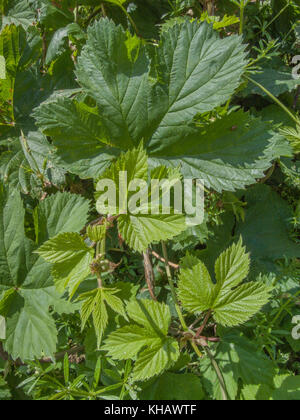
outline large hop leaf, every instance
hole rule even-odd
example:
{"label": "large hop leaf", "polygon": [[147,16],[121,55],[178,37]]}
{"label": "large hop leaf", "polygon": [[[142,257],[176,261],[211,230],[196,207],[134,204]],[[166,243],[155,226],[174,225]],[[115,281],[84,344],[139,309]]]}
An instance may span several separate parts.
{"label": "large hop leaf", "polygon": [[214,319],[219,323],[225,326],[236,326],[247,321],[267,303],[269,298],[269,289],[261,282],[253,282],[241,284],[243,280],[247,277],[249,273],[250,259],[244,248],[241,239],[238,243],[234,244],[219,257],[215,264],[216,284],[213,283],[209,273],[203,262],[194,257],[188,256],[183,260],[183,266],[179,277],[178,292],[179,297],[184,307],[190,312],[195,313],[199,313],[210,309],[213,313]]}
{"label": "large hop leaf", "polygon": [[[143,140],[152,164],[156,166],[163,164],[177,166],[181,164],[184,176],[203,178],[208,185],[218,190],[239,188],[252,183],[263,174],[273,156],[270,145],[274,135],[265,124],[240,111],[224,117],[214,123],[199,127],[193,122],[196,115],[211,111],[228,100],[238,86],[246,64],[244,48],[240,37],[234,35],[222,40],[208,23],[186,22],[174,26],[163,32],[158,48],[149,52],[141,40],[131,36],[120,27],[105,18],[89,27],[87,43],[79,57],[76,71],[78,82],[97,104],[96,108],[90,109],[74,100],[63,99],[43,104],[34,112],[37,123],[46,134],[52,136],[58,153],[69,169],[83,177],[98,177],[101,172],[120,151],[136,146]],[[75,119],[82,122],[82,129],[72,129]],[[84,132],[85,127],[93,134],[88,136]]]}

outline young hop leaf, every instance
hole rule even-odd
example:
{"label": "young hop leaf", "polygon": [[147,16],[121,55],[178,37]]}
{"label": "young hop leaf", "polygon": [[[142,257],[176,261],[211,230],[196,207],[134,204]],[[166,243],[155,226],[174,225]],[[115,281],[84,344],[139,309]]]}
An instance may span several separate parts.
{"label": "young hop leaf", "polygon": [[179,356],[179,349],[177,341],[167,335],[171,320],[170,308],[167,305],[153,301],[143,299],[129,302],[126,309],[129,317],[134,322],[127,326],[121,328],[109,335],[102,349],[108,351],[109,356],[118,360],[124,360],[136,358],[136,362],[133,372],[133,380],[138,381],[153,377],[170,368],[177,360]]}
{"label": "young hop leaf", "polygon": [[106,306],[107,305],[115,312],[121,315],[127,320],[127,317],[122,300],[119,297],[115,296],[120,290],[113,288],[99,288],[80,295],[78,300],[83,302],[81,307],[81,311],[82,329],[83,330],[87,322],[91,315],[92,315],[95,330],[97,339],[97,345],[99,349],[101,341],[109,320],[107,311]]}
{"label": "young hop leaf", "polygon": [[[134,148],[126,153],[121,155],[101,177],[96,186],[96,208],[100,214],[107,214],[118,215],[118,225],[119,233],[129,246],[136,251],[141,252],[145,251],[152,242],[170,239],[184,231],[186,228],[185,218],[183,214],[176,214],[172,208],[170,208],[169,214],[153,214],[150,207],[150,185],[147,183],[148,179],[148,168],[147,155],[141,142],[138,148]],[[130,183],[136,180],[142,181],[146,192],[140,189],[141,197],[137,191],[133,192],[130,188]],[[111,201],[108,195],[110,190],[104,192],[107,180],[111,181],[113,185],[111,193],[118,199]],[[136,212],[130,211],[130,205],[131,201],[137,208]],[[145,197],[148,202],[143,202]]]}
{"label": "young hop leaf", "polygon": [[183,259],[183,266],[179,275],[178,294],[183,306],[187,311],[197,314],[208,310],[212,311],[215,321],[224,326],[236,326],[246,322],[254,315],[268,302],[269,298],[270,289],[262,283],[258,283],[253,282],[241,284],[244,279],[249,275],[250,258],[242,244],[242,238],[238,243],[234,244],[219,257],[215,264],[216,284],[213,283],[209,273],[203,262],[194,257],[188,256]]}
{"label": "young hop leaf", "polygon": [[90,266],[93,260],[94,254],[94,249],[87,246],[81,236],[77,233],[61,233],[46,242],[38,249],[37,253],[47,261],[53,264],[52,273],[57,290],[63,293],[67,287],[70,292],[70,297],[72,297],[83,280],[91,273]]}

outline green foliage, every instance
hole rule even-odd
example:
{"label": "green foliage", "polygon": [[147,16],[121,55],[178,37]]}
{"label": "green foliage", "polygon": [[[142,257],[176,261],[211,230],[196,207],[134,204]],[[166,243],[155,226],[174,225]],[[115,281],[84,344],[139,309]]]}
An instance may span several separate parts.
{"label": "green foliage", "polygon": [[[231,336],[230,333],[222,338],[222,342],[217,348],[215,357],[223,373],[230,399],[235,400],[238,392],[238,386],[240,379],[244,385],[257,385],[262,386],[267,385],[271,386],[273,382],[273,378],[275,374],[274,364],[262,353],[258,351],[256,345],[244,337],[234,333]],[[213,395],[215,399],[220,399],[221,395],[221,391],[216,374],[211,365],[206,362],[203,366],[202,371],[205,379],[204,384],[208,392]]]}
{"label": "green foliage", "polygon": [[[184,231],[186,227],[185,219],[182,214],[177,214],[172,211],[171,214],[153,214],[148,207],[148,203],[140,203],[139,212],[131,212],[127,214],[127,208],[125,202],[127,200],[130,207],[130,201],[134,199],[134,194],[129,191],[129,184],[136,179],[144,181],[146,183],[148,179],[148,171],[147,154],[143,149],[141,144],[139,148],[129,151],[121,156],[102,176],[96,187],[96,195],[98,199],[96,205],[97,210],[101,214],[106,214],[119,215],[118,220],[118,228],[121,235],[128,245],[136,251],[145,251],[151,242],[170,239]],[[103,206],[102,191],[101,183],[103,179],[113,181],[116,186],[117,197],[120,197],[120,187],[123,191],[122,196],[122,201],[119,200],[116,208],[112,208],[108,205]],[[151,179],[159,179],[156,175],[152,174]],[[171,182],[172,174],[167,175]],[[143,201],[138,199],[135,201]],[[123,214],[125,210],[126,214]]]}
{"label": "green foliage", "polygon": [[[205,133],[193,123],[193,119],[197,114],[210,111],[228,100],[238,86],[246,64],[244,48],[239,37],[232,36],[224,43],[208,24],[184,23],[173,27],[162,34],[160,43],[153,58],[149,60],[146,48],[141,41],[134,43],[134,50],[128,50],[128,45],[133,43],[128,33],[108,20],[104,20],[95,24],[89,29],[87,42],[79,59],[76,72],[78,80],[84,91],[92,97],[98,106],[98,127],[101,121],[104,132],[99,128],[95,131],[95,138],[83,147],[71,119],[78,118],[74,112],[67,118],[70,108],[78,107],[74,101],[44,103],[36,110],[35,116],[37,123],[44,133],[53,137],[59,155],[72,171],[84,177],[90,176],[97,177],[113,157],[117,150],[125,150],[136,145],[143,138],[151,161],[156,164],[181,165],[183,174],[205,179],[208,185],[218,189],[226,188],[231,190],[252,182],[254,173],[260,173],[269,166],[265,160],[257,162],[258,158],[264,158],[264,149],[272,139],[272,133],[266,134],[266,127],[261,126],[264,139],[257,143],[258,149],[251,145],[253,153],[248,162],[241,162],[240,158],[246,144],[258,135],[249,130],[242,138],[236,134],[241,150],[236,150],[236,144],[229,135],[232,126],[244,125],[240,118],[248,118],[241,113],[231,115],[230,120],[225,119],[224,125],[219,120],[219,127],[211,127],[217,137],[211,139],[208,135],[203,146],[194,140]],[[72,143],[72,152],[67,152],[65,140],[73,136],[78,148]],[[224,141],[220,136],[228,131],[224,160],[221,155]],[[204,55],[200,56],[200,51],[205,51],[209,59]],[[92,116],[83,118],[87,124]],[[224,161],[224,166],[220,166],[219,158]],[[231,146],[233,157],[227,152]],[[197,77],[206,73],[208,77]],[[104,144],[110,145],[102,151]],[[65,141],[61,145],[61,135]],[[241,164],[247,165],[243,170]],[[194,61],[187,61],[192,57]],[[188,156],[182,159],[183,154]]]}
{"label": "green foliage", "polygon": [[38,251],[39,255],[44,258],[47,262],[54,263],[52,273],[57,289],[62,292],[68,287],[70,291],[70,295],[73,296],[80,284],[90,273],[90,264],[92,263],[94,251],[87,246],[79,234],[75,233],[61,233],[43,244]]}
{"label": "green foliage", "polygon": [[[300,124],[299,79],[295,75],[300,42],[299,30],[300,0],[253,1],[143,0],[1,0],[0,5],[0,400],[300,400],[299,325],[300,268],[299,263],[300,189],[299,142]],[[188,207],[195,205],[199,179],[203,180],[204,218],[191,227]],[[176,187],[188,181],[193,189],[189,193]],[[183,200],[183,212],[178,209],[179,194]]]}
{"label": "green foliage", "polygon": [[179,350],[178,343],[173,339],[167,336],[171,318],[171,314],[169,308],[164,304],[146,300],[132,301],[127,306],[127,311],[129,318],[136,323],[122,328],[109,335],[103,348],[108,350],[109,355],[115,359],[123,360],[138,356],[133,373],[133,380],[143,380],[159,374],[163,371],[171,367],[177,360],[179,356]]}
{"label": "green foliage", "polygon": [[82,330],[84,328],[88,320],[91,315],[93,316],[93,321],[96,334],[97,338],[97,344],[99,348],[100,346],[102,337],[104,333],[108,323],[108,315],[106,305],[108,305],[112,310],[121,315],[127,320],[127,317],[122,300],[115,295],[120,291],[117,289],[100,288],[100,289],[89,292],[84,293],[79,296],[79,300],[83,301],[81,308]]}
{"label": "green foliage", "polygon": [[265,305],[269,299],[269,291],[264,284],[251,282],[240,285],[243,280],[248,276],[249,272],[250,260],[249,255],[245,253],[245,249],[242,245],[242,239],[236,244],[235,244],[221,255],[216,262],[215,266],[216,284],[213,283],[209,273],[203,262],[195,258],[188,255],[182,262],[182,268],[179,276],[178,293],[179,298],[184,308],[193,313],[197,314],[209,310],[213,312],[213,316],[216,322],[224,326],[236,326],[247,321]]}
{"label": "green foliage", "polygon": [[14,359],[31,360],[40,357],[44,354],[53,357],[56,347],[57,333],[54,321],[48,310],[50,306],[55,304],[60,295],[55,292],[51,278],[49,265],[33,253],[35,246],[25,235],[24,226],[24,210],[20,195],[16,190],[13,194],[1,188],[0,197],[0,227],[1,245],[0,249],[1,261],[0,271],[1,275],[0,287],[1,297],[1,310],[6,319],[6,333],[5,348]]}

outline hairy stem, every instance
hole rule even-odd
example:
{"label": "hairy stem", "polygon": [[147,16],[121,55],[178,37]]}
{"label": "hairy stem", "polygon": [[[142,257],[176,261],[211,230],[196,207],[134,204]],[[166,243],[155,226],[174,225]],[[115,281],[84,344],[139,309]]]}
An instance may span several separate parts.
{"label": "hairy stem", "polygon": [[145,277],[149,292],[152,299],[156,301],[157,300],[154,291],[154,273],[152,265],[150,258],[150,253],[148,249],[147,251],[143,253],[144,265]]}
{"label": "hairy stem", "polygon": [[[159,254],[154,251],[151,251],[152,255],[157,259],[164,263],[166,262],[164,258],[162,258]],[[170,267],[171,267],[177,270],[179,269],[179,265],[169,261],[168,263]]]}

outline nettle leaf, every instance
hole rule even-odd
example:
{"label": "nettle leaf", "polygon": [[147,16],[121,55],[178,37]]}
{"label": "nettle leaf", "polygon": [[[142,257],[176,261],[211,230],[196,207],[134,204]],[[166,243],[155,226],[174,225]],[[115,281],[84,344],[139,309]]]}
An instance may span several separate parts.
{"label": "nettle leaf", "polygon": [[[272,386],[275,373],[276,372],[274,363],[261,351],[259,351],[255,344],[247,338],[236,333],[229,332],[226,336],[222,337],[222,342],[217,346],[215,358],[223,374],[229,396],[231,400],[235,400],[237,396],[240,379],[244,385],[261,384]],[[221,400],[222,396],[219,382],[215,371],[211,364],[209,359],[205,359],[201,365],[201,369],[203,376],[203,383],[207,391],[217,400]]]}
{"label": "nettle leaf", "polygon": [[94,242],[102,241],[105,239],[107,230],[107,226],[105,224],[103,225],[93,225],[95,226],[89,225],[87,227],[86,232],[90,240]]}
{"label": "nettle leaf", "polygon": [[103,118],[103,123],[114,146],[120,147],[124,150],[137,144],[144,137],[143,132],[148,119],[147,112],[147,95],[149,88],[148,78],[149,64],[145,49],[140,41],[137,57],[134,61],[127,48],[127,42],[130,37],[129,33],[125,32],[121,26],[116,26],[111,20],[103,19],[88,29],[88,41],[79,58],[76,73],[80,85],[94,98],[101,109],[101,114]]}
{"label": "nettle leaf", "polygon": [[124,308],[124,304],[120,298],[115,296],[121,290],[114,288],[99,288],[89,292],[81,294],[78,298],[79,301],[82,301],[81,311],[82,329],[83,330],[87,322],[91,315],[92,315],[95,330],[97,339],[97,344],[98,348],[100,347],[103,335],[108,324],[109,318],[107,310],[107,305],[115,312],[121,315],[127,320],[127,316]]}
{"label": "nettle leaf", "polygon": [[[213,283],[209,273],[203,262],[193,257],[187,256],[183,261],[183,266],[179,275],[178,294],[184,308],[193,313],[199,313],[208,310],[212,310],[215,321],[225,326],[236,326],[247,321],[256,313],[268,302],[270,295],[270,290],[262,283],[251,283],[239,284],[249,275],[250,258],[242,244],[242,238],[238,243],[233,245],[220,256],[216,262],[215,268],[216,274],[216,284]],[[188,268],[190,263],[192,263],[192,267]]]}
{"label": "nettle leaf", "polygon": [[186,21],[172,26],[162,33],[159,45],[151,54],[141,40],[132,37],[119,26],[105,18],[88,28],[88,40],[78,60],[76,72],[78,80],[84,91],[95,100],[103,130],[95,138],[89,136],[82,138],[72,127],[74,117],[61,118],[71,107],[86,106],[75,99],[70,102],[43,103],[34,113],[38,125],[44,133],[52,137],[62,162],[68,165],[68,169],[84,178],[93,177],[97,179],[113,158],[121,152],[138,145],[143,140],[152,166],[181,166],[183,176],[203,178],[208,186],[220,191],[224,189],[233,190],[255,182],[257,178],[262,177],[274,156],[273,146],[276,138],[265,122],[260,121],[241,111],[234,112],[204,127],[194,122],[196,116],[213,110],[227,101],[239,85],[246,63],[244,46],[240,37],[234,36],[221,39],[210,24]]}
{"label": "nettle leaf", "polygon": [[171,320],[171,315],[169,307],[165,304],[143,299],[129,302],[126,309],[129,317],[136,323],[119,329],[109,335],[102,349],[107,350],[109,355],[114,359],[123,360],[136,358],[135,367],[133,373],[133,379],[137,381],[146,379],[157,375],[172,366],[177,360],[179,356],[179,349],[177,341],[172,338],[167,336],[169,327]]}
{"label": "nettle leaf", "polygon": [[60,151],[59,156],[66,167],[76,173],[82,173],[84,178],[89,178],[101,173],[107,166],[115,155],[109,152],[106,147],[107,141],[104,132],[102,121],[96,108],[91,108],[83,103],[72,100],[66,97],[59,97],[41,105],[34,113],[38,125],[43,127],[43,132],[54,139],[54,144]]}
{"label": "nettle leaf", "polygon": [[53,148],[48,142],[45,136],[38,132],[31,132],[24,138],[9,138],[7,142],[7,151],[1,154],[0,173],[0,178],[11,187],[17,188],[25,194],[31,193],[37,197],[41,197],[42,185],[41,174],[47,183],[59,186],[65,181],[65,171],[57,166],[53,161]]}
{"label": "nettle leaf", "polygon": [[245,283],[236,289],[226,292],[228,293],[223,292],[223,295],[218,297],[213,306],[214,318],[217,322],[225,326],[235,326],[244,323],[254,316],[270,300],[270,290],[262,283]]}
{"label": "nettle leaf", "polygon": [[64,192],[65,193],[58,192],[42,201],[35,209],[34,214],[35,229],[37,241],[40,244],[53,237],[61,233],[72,232],[79,233],[82,228],[84,227],[87,222],[89,209],[89,202],[81,196]]}
{"label": "nettle leaf", "polygon": [[276,375],[274,378],[274,383],[273,387],[268,386],[264,385],[247,385],[243,388],[242,393],[244,400],[258,400],[265,401],[269,400],[282,401],[293,401],[299,400],[300,394],[300,375],[293,376],[286,374]]}
{"label": "nettle leaf", "polygon": [[83,39],[85,38],[85,34],[77,23],[71,23],[65,27],[58,29],[54,34],[48,47],[45,62],[47,66],[54,60],[65,52],[66,48],[66,42],[71,36],[75,36],[76,38]]}
{"label": "nettle leaf", "polygon": [[[101,177],[96,187],[96,208],[100,214],[107,214],[118,215],[118,229],[120,234],[129,246],[136,251],[141,252],[145,251],[151,242],[170,239],[182,232],[186,229],[185,218],[183,214],[174,214],[174,210],[170,209],[169,214],[153,214],[150,209],[148,203],[139,203],[137,212],[130,212],[127,205],[134,194],[129,188],[131,181],[136,180],[144,181],[145,185],[149,188],[145,195],[148,200],[149,196],[150,185],[147,184],[148,178],[148,170],[147,155],[141,142],[139,147],[122,154]],[[117,201],[113,203],[113,207],[107,200],[107,191],[103,192],[103,187],[102,183],[103,179],[113,181],[115,186],[115,193]],[[163,174],[172,181],[173,173],[161,168],[150,175],[152,179],[158,179]],[[120,200],[120,189],[122,189],[122,197]]]}
{"label": "nettle leaf", "polygon": [[2,29],[7,25],[13,24],[17,26],[21,24],[24,29],[26,29],[36,21],[36,14],[32,7],[32,6],[28,0],[10,0],[9,5],[5,5],[3,12],[5,13],[2,19]]}
{"label": "nettle leaf", "polygon": [[10,126],[13,126],[15,114],[14,109],[15,95],[17,91],[15,82],[19,73],[23,71],[34,62],[38,59],[40,53],[42,48],[42,41],[39,32],[36,28],[32,28],[26,32],[24,30],[21,26],[16,26],[13,24],[9,26],[5,26],[0,35],[0,55],[5,58],[6,68],[6,78],[0,80],[0,101],[2,113],[1,114],[1,122]]}
{"label": "nettle leaf", "polygon": [[[135,148],[123,154],[104,172],[96,186],[96,199],[97,197],[96,208],[99,214],[106,214],[110,213],[114,214],[118,214],[124,211],[124,205],[130,196],[129,187],[130,182],[136,179],[147,181],[148,179],[148,170],[147,155],[141,142],[138,148]],[[117,200],[115,209],[107,208],[107,204],[105,201],[105,206],[102,205],[103,188],[101,184],[104,179],[108,179],[114,182],[116,189],[116,196]],[[120,197],[120,189],[122,189],[122,200]]]}
{"label": "nettle leaf", "polygon": [[1,32],[0,39],[0,55],[5,58],[6,66],[6,78],[0,80],[0,103],[2,112],[1,115],[1,123],[11,124],[13,121],[13,103],[14,83],[21,55],[19,49],[21,49],[20,43],[24,42],[24,39],[20,39],[20,30],[13,25],[5,27]]}
{"label": "nettle leaf", "polygon": [[31,360],[44,356],[53,357],[56,349],[57,333],[54,321],[49,312],[49,307],[56,305],[60,297],[55,291],[51,277],[51,269],[50,265],[33,253],[35,246],[25,235],[24,228],[24,217],[25,213],[20,195],[16,190],[5,190],[1,184],[0,190],[0,303],[1,310],[6,322],[6,338],[4,342],[5,349],[14,359]]}
{"label": "nettle leaf", "polygon": [[48,262],[53,264],[52,274],[57,288],[60,292],[64,292],[67,287],[69,289],[71,298],[73,296],[81,282],[91,273],[90,266],[92,262],[94,254],[94,249],[87,246],[82,238],[79,234],[74,232],[75,233],[61,233],[44,243],[38,250],[38,254]]}
{"label": "nettle leaf", "polygon": [[273,260],[280,259],[284,257],[291,258],[299,256],[299,245],[290,238],[290,221],[293,217],[293,210],[285,200],[268,186],[259,184],[248,190],[245,194],[245,201],[247,204],[245,222],[240,222],[237,227],[237,234],[242,236],[247,247],[251,252],[251,257],[256,259],[260,258]]}

